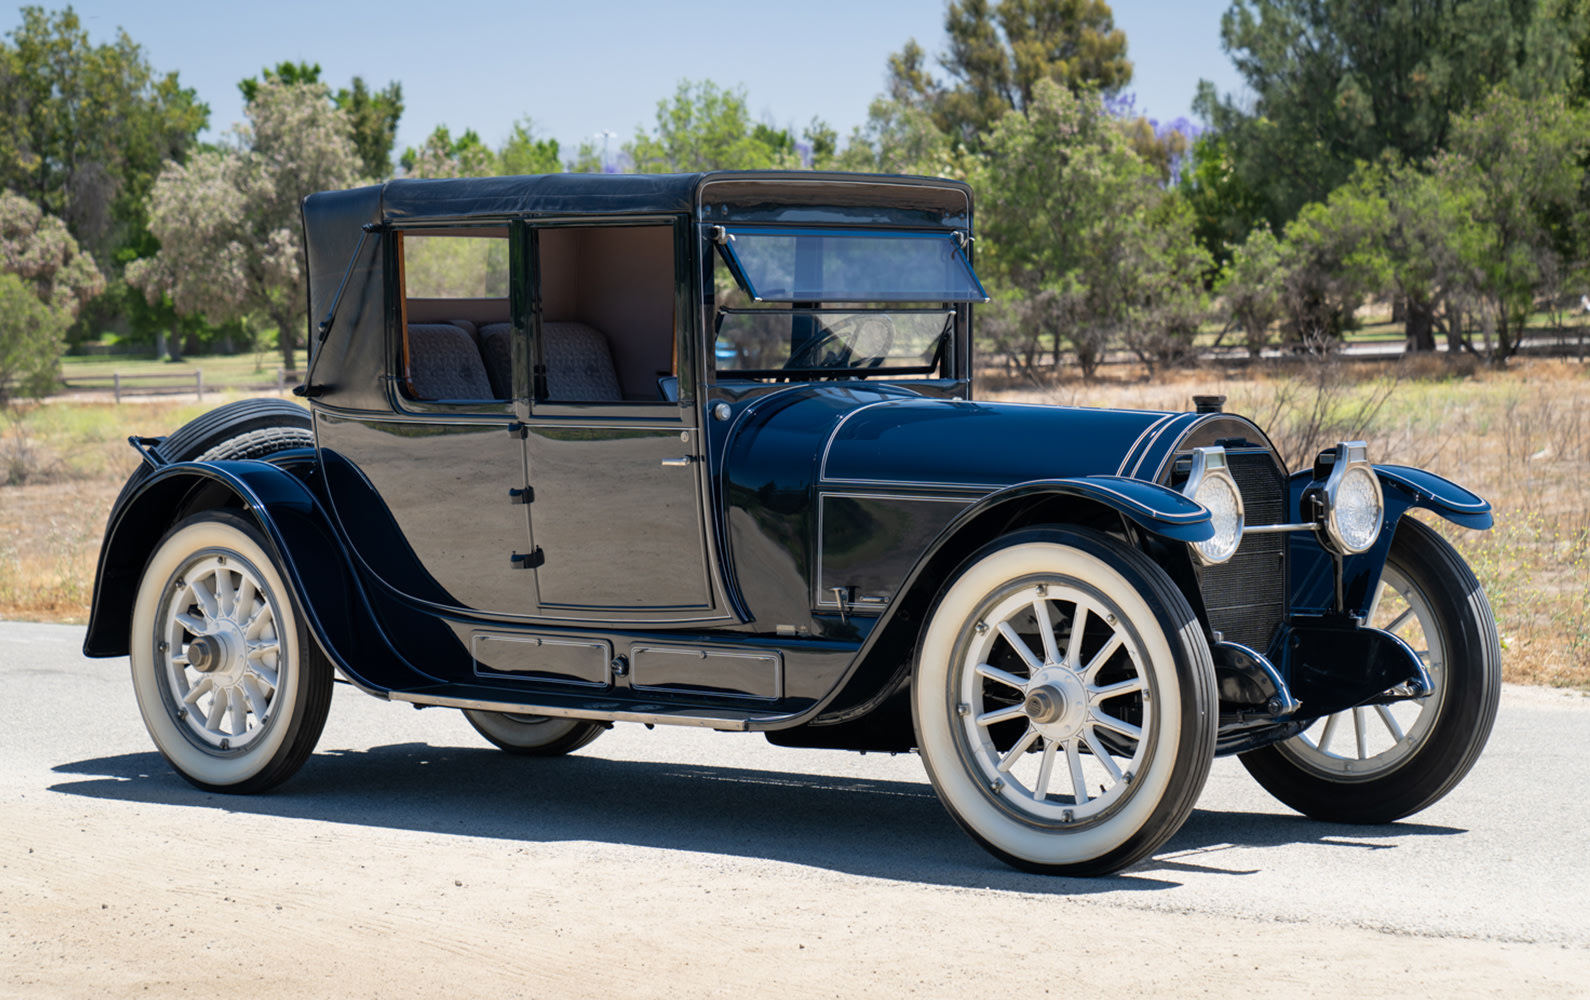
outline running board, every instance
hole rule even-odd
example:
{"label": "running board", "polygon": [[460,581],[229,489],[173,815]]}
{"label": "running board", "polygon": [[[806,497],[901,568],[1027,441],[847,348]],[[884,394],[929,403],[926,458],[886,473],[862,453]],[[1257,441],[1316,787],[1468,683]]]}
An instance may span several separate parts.
{"label": "running board", "polygon": [[[699,727],[729,732],[743,732],[775,728],[799,716],[801,712],[768,714],[688,706],[610,702],[611,708],[593,708],[593,699],[576,697],[562,698],[538,694],[536,703],[506,702],[491,697],[495,692],[479,688],[480,697],[463,696],[458,686],[449,685],[445,689],[390,691],[386,696],[391,700],[411,703],[418,707],[429,706],[616,722]],[[456,693],[432,693],[440,690],[452,691]]]}

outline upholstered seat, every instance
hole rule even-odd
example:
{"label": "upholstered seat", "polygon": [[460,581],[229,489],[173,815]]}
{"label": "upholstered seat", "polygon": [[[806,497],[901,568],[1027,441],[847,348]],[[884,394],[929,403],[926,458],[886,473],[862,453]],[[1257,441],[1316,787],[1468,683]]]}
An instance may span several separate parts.
{"label": "upholstered seat", "polygon": [[[577,322],[548,322],[543,324],[544,349],[543,354],[547,371],[547,399],[555,401],[599,402],[623,400],[623,396],[606,338],[601,332],[586,324]],[[480,327],[481,349],[492,382],[502,399],[511,396],[511,324],[495,323]]]}
{"label": "upholstered seat", "polygon": [[481,400],[494,398],[481,356],[469,334],[458,327],[447,323],[416,323],[408,326],[409,370],[411,390],[417,398],[444,400]]}

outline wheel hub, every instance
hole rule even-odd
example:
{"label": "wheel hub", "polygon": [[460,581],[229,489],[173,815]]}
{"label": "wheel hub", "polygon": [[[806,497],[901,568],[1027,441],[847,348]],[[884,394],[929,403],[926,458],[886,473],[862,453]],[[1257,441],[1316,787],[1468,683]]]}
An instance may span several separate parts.
{"label": "wheel hub", "polygon": [[1076,738],[1081,732],[1088,717],[1088,695],[1081,678],[1069,668],[1058,666],[1041,671],[1027,689],[1022,709],[1035,729],[1050,739],[1067,740]]}

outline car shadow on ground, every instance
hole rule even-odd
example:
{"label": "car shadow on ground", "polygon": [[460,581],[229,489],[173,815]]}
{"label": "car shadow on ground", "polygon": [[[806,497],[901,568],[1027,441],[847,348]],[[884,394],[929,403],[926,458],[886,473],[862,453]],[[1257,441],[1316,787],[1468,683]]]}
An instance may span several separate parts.
{"label": "car shadow on ground", "polygon": [[54,774],[90,776],[53,784],[54,792],[100,799],[194,807],[365,826],[526,842],[588,841],[772,860],[897,881],[1063,895],[1176,888],[1187,873],[1254,874],[1223,862],[1221,853],[1232,848],[1315,842],[1367,848],[1392,848],[1391,838],[1464,832],[1414,824],[1368,828],[1319,823],[1299,817],[1198,810],[1157,856],[1113,877],[1090,879],[1040,877],[1010,869],[982,851],[959,830],[926,784],[675,763],[625,761],[578,755],[549,759],[518,758],[495,750],[405,743],[354,751],[320,751],[293,781],[267,795],[233,796],[200,792],[175,775],[157,753],[144,752],[87,759],[55,766]]}

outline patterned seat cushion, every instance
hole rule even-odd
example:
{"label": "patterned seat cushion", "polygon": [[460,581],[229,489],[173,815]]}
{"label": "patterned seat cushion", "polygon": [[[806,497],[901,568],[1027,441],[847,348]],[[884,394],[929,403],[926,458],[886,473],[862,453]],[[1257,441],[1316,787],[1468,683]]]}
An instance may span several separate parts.
{"label": "patterned seat cushion", "polygon": [[576,322],[549,322],[543,324],[545,343],[544,347],[549,399],[571,401],[621,401],[623,396],[606,339],[600,332],[588,325]]}
{"label": "patterned seat cushion", "polygon": [[488,376],[497,399],[513,399],[512,358],[511,344],[512,324],[504,322],[481,325],[479,333],[481,353],[484,359]]}
{"label": "patterned seat cushion", "polygon": [[495,398],[480,355],[468,333],[450,323],[410,324],[408,328],[409,370],[412,390],[417,398],[447,400],[481,400]]}
{"label": "patterned seat cushion", "polygon": [[[605,336],[593,327],[580,322],[545,322],[543,326],[545,363],[547,368],[547,399],[555,401],[620,401],[623,396]],[[497,398],[512,398],[511,323],[493,323],[480,327],[481,350],[491,382],[498,394]]]}

